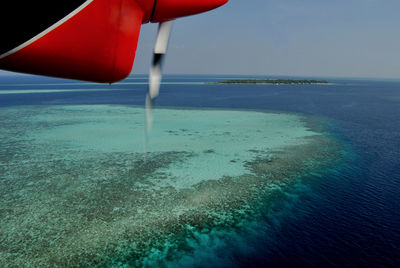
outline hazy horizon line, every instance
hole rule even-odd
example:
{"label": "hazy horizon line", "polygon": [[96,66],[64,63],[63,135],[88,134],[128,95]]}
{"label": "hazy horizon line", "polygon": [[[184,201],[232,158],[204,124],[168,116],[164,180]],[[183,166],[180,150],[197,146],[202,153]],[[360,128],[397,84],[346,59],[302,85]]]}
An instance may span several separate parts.
{"label": "hazy horizon line", "polygon": [[[330,75],[300,75],[278,74],[229,74],[223,73],[219,74],[191,73],[165,73],[164,76],[235,76],[244,77],[248,76],[253,77],[274,77],[297,78],[320,78],[337,79],[341,79],[345,80],[349,79],[356,80],[400,80],[400,77],[379,77],[357,76],[340,76]],[[38,75],[22,73],[5,71],[0,70],[0,77],[11,76],[28,76],[47,77],[47,76]],[[148,76],[148,73],[130,73],[127,78],[134,76]],[[57,78],[55,77],[48,77],[50,78]],[[74,80],[72,79],[65,79],[68,80]],[[62,79],[64,78],[59,78]]]}

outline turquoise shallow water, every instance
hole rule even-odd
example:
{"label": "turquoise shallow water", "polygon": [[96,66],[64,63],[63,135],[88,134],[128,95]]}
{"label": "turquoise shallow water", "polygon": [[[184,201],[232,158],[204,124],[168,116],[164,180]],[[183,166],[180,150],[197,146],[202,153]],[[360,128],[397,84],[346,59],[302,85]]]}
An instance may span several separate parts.
{"label": "turquoise shallow water", "polygon": [[182,261],[181,256],[196,252],[196,246],[203,246],[217,233],[223,234],[241,226],[250,218],[255,217],[276,199],[287,198],[289,194],[281,189],[297,184],[303,176],[318,171],[335,159],[338,153],[338,144],[315,128],[318,124],[298,115],[261,112],[214,110],[156,109],[153,129],[149,138],[144,137],[144,109],[122,106],[100,105],[82,106],[46,106],[1,108],[1,132],[0,177],[2,182],[0,202],[3,221],[0,230],[3,243],[10,246],[2,249],[0,257],[10,266],[131,266],[174,265]]}
{"label": "turquoise shallow water", "polygon": [[247,172],[243,163],[255,157],[260,150],[273,152],[291,145],[306,143],[305,137],[319,134],[305,127],[297,116],[285,114],[268,114],[260,112],[230,111],[157,109],[154,114],[155,120],[149,140],[145,144],[144,127],[144,110],[139,108],[104,106],[68,106],[70,107],[44,108],[39,113],[31,118],[33,123],[46,122],[50,127],[32,131],[25,137],[36,143],[51,147],[58,153],[60,149],[66,147],[71,150],[101,153],[124,152],[124,153],[163,152],[184,151],[193,155],[184,162],[170,166],[162,171],[169,174],[170,180],[163,180],[163,184],[168,183],[175,188],[182,188],[189,187],[203,180],[217,179],[226,176],[238,176]]}

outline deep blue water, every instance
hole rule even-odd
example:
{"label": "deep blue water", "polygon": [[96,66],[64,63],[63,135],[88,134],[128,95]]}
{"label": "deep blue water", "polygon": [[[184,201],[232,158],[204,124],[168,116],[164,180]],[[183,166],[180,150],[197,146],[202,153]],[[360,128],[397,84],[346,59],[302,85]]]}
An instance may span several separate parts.
{"label": "deep blue water", "polygon": [[[335,266],[340,267],[400,267],[400,81],[388,80],[352,80],[328,79],[334,85],[215,85],[193,84],[164,84],[157,102],[158,106],[185,107],[213,107],[239,109],[271,110],[321,116],[330,119],[332,133],[350,147],[352,154],[345,163],[310,186],[310,190],[303,193],[287,214],[280,215],[279,224],[266,222],[264,227],[258,226],[257,233],[248,235],[245,247],[237,245],[226,246],[219,254],[224,256],[215,266],[279,267],[286,266],[298,267],[304,265],[311,267]],[[0,107],[23,105],[113,104],[126,104],[143,105],[147,88],[146,84],[126,84],[130,82],[145,82],[147,78],[143,76],[134,76],[127,80],[110,86],[31,76],[0,76],[0,90],[47,89],[112,89],[107,91],[18,94],[10,94],[0,95]],[[197,82],[221,80],[228,76],[166,76],[164,82]]]}

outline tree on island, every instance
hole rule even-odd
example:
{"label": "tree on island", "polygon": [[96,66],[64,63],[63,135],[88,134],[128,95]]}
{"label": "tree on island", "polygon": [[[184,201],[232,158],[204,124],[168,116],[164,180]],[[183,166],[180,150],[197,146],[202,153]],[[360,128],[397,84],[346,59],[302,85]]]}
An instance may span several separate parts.
{"label": "tree on island", "polygon": [[307,80],[281,79],[237,79],[233,80],[227,80],[215,82],[212,82],[212,84],[328,84],[329,82],[325,80]]}

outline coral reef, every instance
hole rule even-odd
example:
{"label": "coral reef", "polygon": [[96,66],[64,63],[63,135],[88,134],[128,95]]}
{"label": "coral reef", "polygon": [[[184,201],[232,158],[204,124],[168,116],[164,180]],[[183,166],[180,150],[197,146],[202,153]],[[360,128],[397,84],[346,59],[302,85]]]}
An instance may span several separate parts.
{"label": "coral reef", "polygon": [[[114,145],[105,150],[83,145],[90,142],[90,135],[84,127],[81,133],[69,137],[45,135],[55,129],[61,130],[57,135],[67,129],[95,122],[101,124],[117,115],[122,121],[140,108],[114,107],[108,106],[93,108],[88,106],[71,108],[65,107],[37,108],[3,109],[1,120],[0,159],[0,216],[2,220],[0,228],[0,258],[4,267],[66,267],[143,266],[162,265],[179,257],[178,252],[190,252],[194,250],[190,241],[198,239],[196,234],[209,234],[215,230],[240,228],[243,222],[260,214],[267,214],[274,203],[285,197],[285,189],[314,174],[324,170],[337,160],[341,152],[341,146],[332,138],[310,129],[311,123],[307,123],[295,115],[288,115],[293,122],[293,133],[303,131],[289,142],[275,146],[262,136],[268,126],[260,126],[260,138],[267,140],[255,147],[246,140],[252,139],[252,133],[259,133],[249,129],[241,137],[245,146],[235,151],[234,143],[240,138],[234,135],[236,126],[231,127],[227,138],[227,128],[214,135],[225,147],[234,146],[232,153],[226,153],[227,160],[218,164],[220,169],[228,169],[233,165],[241,166],[236,173],[211,178],[201,170],[191,169],[197,158],[201,167],[208,158],[210,167],[224,152],[210,142],[208,146],[191,147],[179,146],[183,135],[189,138],[194,135],[193,143],[199,142],[199,135],[204,134],[199,127],[192,129],[183,123],[175,129],[161,128],[160,135],[171,135],[178,141],[169,148],[145,152],[114,149]],[[192,163],[186,167],[192,172],[191,176],[200,178],[187,184],[184,171],[186,163]],[[170,115],[176,117],[188,111],[169,110]],[[135,121],[142,122],[141,112]],[[110,118],[100,119],[105,114],[110,114]],[[265,121],[272,117],[265,113]],[[112,134],[103,139],[113,139]],[[203,139],[213,139],[204,135]],[[207,120],[219,120],[212,117]],[[217,114],[223,111],[213,111]],[[139,129],[142,123],[137,123]]]}

